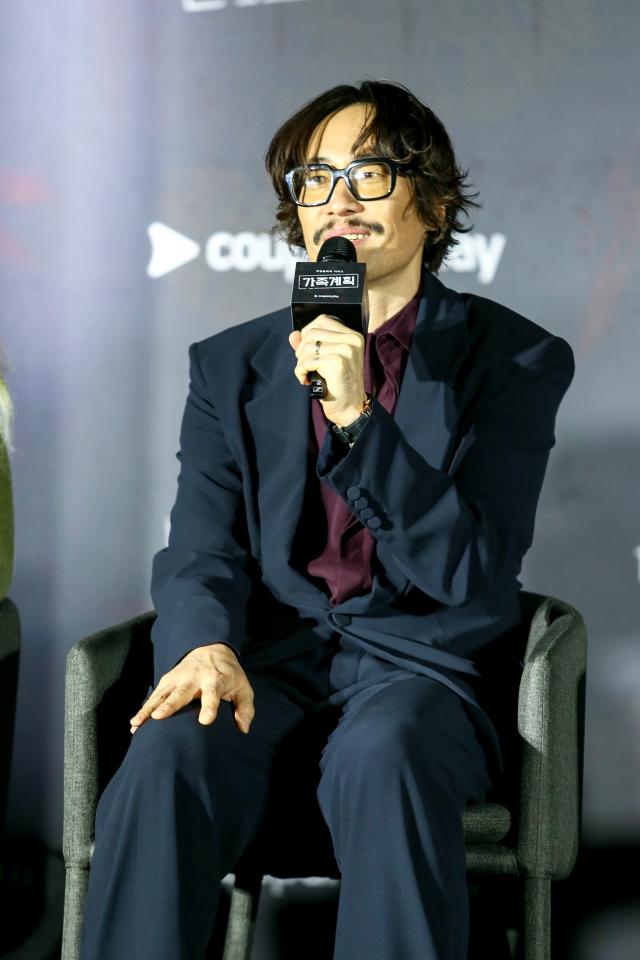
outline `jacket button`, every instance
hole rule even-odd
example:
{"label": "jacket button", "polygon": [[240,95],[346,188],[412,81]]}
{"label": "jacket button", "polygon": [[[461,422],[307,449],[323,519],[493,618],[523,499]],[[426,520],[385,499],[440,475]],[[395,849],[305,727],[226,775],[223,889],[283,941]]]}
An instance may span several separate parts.
{"label": "jacket button", "polygon": [[366,521],[367,527],[373,530],[377,529],[381,526],[382,522],[380,518],[376,516],[374,516]]}
{"label": "jacket button", "polygon": [[348,499],[353,500],[357,500],[360,496],[360,488],[356,486],[352,486],[347,489],[347,495]]}
{"label": "jacket button", "polygon": [[360,497],[354,501],[354,507],[359,510],[366,508],[368,505],[368,501],[365,497]]}
{"label": "jacket button", "polygon": [[365,521],[369,520],[375,516],[375,512],[370,506],[365,509],[361,510],[360,515],[361,519]]}
{"label": "jacket button", "polygon": [[333,615],[334,623],[338,626],[348,626],[351,622],[351,616],[344,614],[337,613]]}

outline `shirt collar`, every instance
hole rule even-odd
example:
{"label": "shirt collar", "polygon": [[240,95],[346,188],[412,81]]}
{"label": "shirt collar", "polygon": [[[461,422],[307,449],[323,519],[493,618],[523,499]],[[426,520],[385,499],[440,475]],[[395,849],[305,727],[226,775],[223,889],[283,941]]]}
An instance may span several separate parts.
{"label": "shirt collar", "polygon": [[394,315],[369,335],[371,337],[390,336],[394,338],[405,351],[410,350],[422,293],[422,283],[412,299]]}

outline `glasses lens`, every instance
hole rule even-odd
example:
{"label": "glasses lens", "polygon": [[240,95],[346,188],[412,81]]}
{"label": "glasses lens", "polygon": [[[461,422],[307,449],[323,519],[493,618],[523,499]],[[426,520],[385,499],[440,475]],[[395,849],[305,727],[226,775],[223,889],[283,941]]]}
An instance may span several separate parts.
{"label": "glasses lens", "polygon": [[291,184],[295,202],[302,204],[318,204],[326,202],[331,190],[332,180],[330,167],[322,165],[309,165],[296,168],[293,173]]}
{"label": "glasses lens", "polygon": [[388,164],[382,161],[364,163],[356,166],[350,171],[349,178],[352,190],[357,199],[368,200],[381,198],[389,194],[392,188],[392,169]]}

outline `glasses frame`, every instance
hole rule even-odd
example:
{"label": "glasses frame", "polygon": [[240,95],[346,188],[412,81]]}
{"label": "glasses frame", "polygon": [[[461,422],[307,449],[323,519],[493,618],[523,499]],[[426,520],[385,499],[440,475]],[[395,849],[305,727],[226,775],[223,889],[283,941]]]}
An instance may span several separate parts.
{"label": "glasses frame", "polygon": [[[361,202],[373,202],[384,199],[392,194],[395,188],[398,175],[409,175],[411,163],[397,161],[389,158],[371,156],[356,159],[343,168],[339,169],[333,167],[329,164],[322,162],[305,164],[294,168],[285,174],[285,179],[291,199],[298,206],[311,207],[324,205],[330,201],[338,180],[342,179],[355,199]],[[383,163],[389,167],[391,172],[391,180],[389,190],[381,196],[373,198],[361,198],[350,181],[351,172],[358,167],[371,163]],[[327,170],[331,176],[332,181],[328,196],[325,200],[312,203],[307,203],[300,201],[295,198],[293,186],[293,178],[296,172],[304,168],[313,169],[320,169]]]}

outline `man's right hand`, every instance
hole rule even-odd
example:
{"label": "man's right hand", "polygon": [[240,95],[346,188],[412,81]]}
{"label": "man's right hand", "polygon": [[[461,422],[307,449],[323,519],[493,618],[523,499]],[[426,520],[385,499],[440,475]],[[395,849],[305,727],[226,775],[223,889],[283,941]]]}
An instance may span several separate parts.
{"label": "man's right hand", "polygon": [[198,719],[201,724],[212,724],[216,718],[221,700],[234,703],[234,716],[236,725],[241,732],[248,733],[255,714],[253,703],[254,696],[252,688],[232,649],[224,644],[212,644],[196,648],[188,653],[172,670],[165,674],[137,714],[130,721],[132,734],[150,718],[163,719],[173,714],[196,698],[201,698],[201,707]]}

